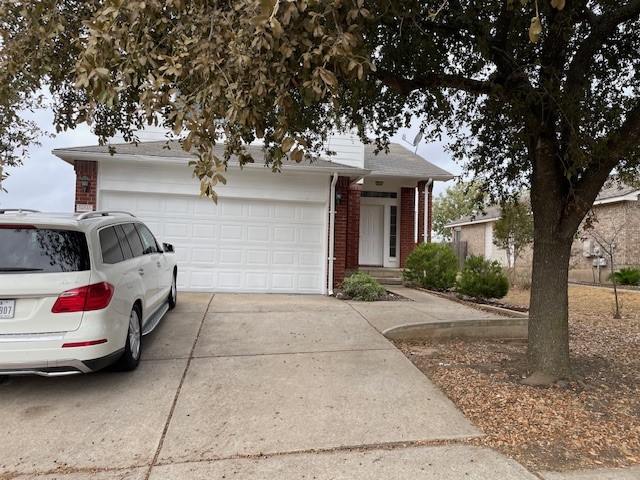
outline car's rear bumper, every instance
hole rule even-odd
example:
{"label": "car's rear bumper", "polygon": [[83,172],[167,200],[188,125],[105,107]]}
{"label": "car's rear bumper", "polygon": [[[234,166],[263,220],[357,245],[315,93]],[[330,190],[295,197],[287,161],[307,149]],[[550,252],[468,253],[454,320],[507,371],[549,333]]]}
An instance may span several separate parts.
{"label": "car's rear bumper", "polygon": [[[122,333],[111,331],[89,332],[85,330],[84,334],[79,331],[30,334],[22,334],[0,335],[0,375],[28,375],[59,376],[90,372],[99,370],[116,361],[121,355],[123,351]],[[102,339],[101,343],[87,346],[65,346],[73,343]]]}
{"label": "car's rear bumper", "polygon": [[113,363],[120,358],[123,352],[123,348],[117,351],[103,357],[87,360],[65,359],[50,361],[17,362],[7,363],[0,363],[0,376],[7,375],[35,375],[51,377],[72,375],[97,371]]}

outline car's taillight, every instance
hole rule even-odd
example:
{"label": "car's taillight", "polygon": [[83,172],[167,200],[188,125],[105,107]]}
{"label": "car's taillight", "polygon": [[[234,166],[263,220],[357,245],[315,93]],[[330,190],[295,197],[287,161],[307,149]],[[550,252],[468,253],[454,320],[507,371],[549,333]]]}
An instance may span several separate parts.
{"label": "car's taillight", "polygon": [[97,310],[107,307],[113,297],[114,287],[110,284],[106,282],[99,283],[68,290],[60,294],[52,308],[52,313],[62,313]]}

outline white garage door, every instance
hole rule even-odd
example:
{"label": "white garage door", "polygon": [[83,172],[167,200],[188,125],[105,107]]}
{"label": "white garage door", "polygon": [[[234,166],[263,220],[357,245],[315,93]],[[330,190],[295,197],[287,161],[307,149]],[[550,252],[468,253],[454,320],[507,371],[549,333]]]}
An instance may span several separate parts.
{"label": "white garage door", "polygon": [[178,288],[187,291],[269,292],[278,293],[323,293],[326,274],[324,255],[326,240],[326,208],[324,204],[263,200],[221,198],[216,206],[211,200],[190,196],[147,193],[101,192],[100,208],[130,211],[147,223],[159,240],[172,243],[175,247],[179,268]]}

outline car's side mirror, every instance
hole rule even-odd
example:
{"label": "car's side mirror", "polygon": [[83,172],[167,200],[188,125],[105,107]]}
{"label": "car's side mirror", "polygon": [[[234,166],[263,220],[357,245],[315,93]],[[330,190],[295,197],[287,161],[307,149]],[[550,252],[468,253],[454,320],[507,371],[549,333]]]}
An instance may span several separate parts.
{"label": "car's side mirror", "polygon": [[164,252],[168,253],[172,253],[174,252],[174,248],[172,244],[167,243],[163,243],[163,248]]}

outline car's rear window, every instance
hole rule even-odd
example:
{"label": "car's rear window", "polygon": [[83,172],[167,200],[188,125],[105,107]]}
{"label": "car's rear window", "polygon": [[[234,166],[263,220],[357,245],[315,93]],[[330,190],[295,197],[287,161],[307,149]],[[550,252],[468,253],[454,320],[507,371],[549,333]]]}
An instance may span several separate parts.
{"label": "car's rear window", "polygon": [[68,272],[90,270],[90,265],[89,255],[85,233],[74,231],[28,227],[0,225],[0,273],[17,273],[32,272],[37,273]]}

